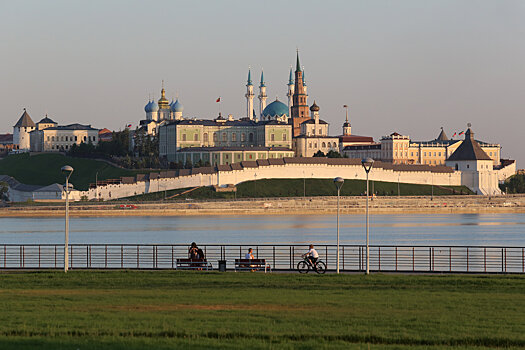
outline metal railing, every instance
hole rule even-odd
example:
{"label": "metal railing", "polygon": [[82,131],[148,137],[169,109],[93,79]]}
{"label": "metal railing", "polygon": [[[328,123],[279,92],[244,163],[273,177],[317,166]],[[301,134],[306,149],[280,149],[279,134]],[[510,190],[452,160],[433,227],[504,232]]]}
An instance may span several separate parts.
{"label": "metal railing", "polygon": [[[410,246],[374,245],[370,248],[370,271],[399,272],[487,273],[525,273],[525,247],[471,246]],[[71,269],[176,269],[176,258],[187,258],[189,246],[181,244],[165,245],[99,244],[71,244],[69,248],[69,265]],[[302,260],[301,255],[308,250],[306,245],[231,245],[209,244],[200,246],[215,269],[219,260],[226,260],[228,269],[233,269],[235,259],[243,258],[249,247],[253,248],[255,258],[265,259],[275,270],[290,271],[295,270],[297,263]],[[0,248],[0,269],[59,269],[63,268],[64,246],[52,244],[2,244]],[[340,271],[364,271],[366,267],[366,247],[362,245],[340,245]],[[325,261],[329,270],[336,270],[336,245],[316,245],[321,260]]]}

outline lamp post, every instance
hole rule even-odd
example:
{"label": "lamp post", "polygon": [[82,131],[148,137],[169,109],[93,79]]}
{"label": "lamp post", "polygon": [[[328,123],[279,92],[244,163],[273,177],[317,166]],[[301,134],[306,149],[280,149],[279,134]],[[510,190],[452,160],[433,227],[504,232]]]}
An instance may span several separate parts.
{"label": "lamp post", "polygon": [[340,200],[340,190],[342,186],[344,183],[344,179],[340,177],[336,177],[334,180],[334,184],[336,185],[337,191],[337,244],[336,265],[336,273],[339,274],[340,268],[339,270],[340,256],[340,245],[339,224],[339,216],[340,204],[339,206]]}
{"label": "lamp post", "polygon": [[65,218],[65,234],[64,257],[64,272],[67,273],[69,260],[68,255],[69,228],[69,179],[71,175],[74,170],[71,166],[67,165],[61,168],[62,173],[66,176],[65,188],[66,194]]}
{"label": "lamp post", "polygon": [[361,162],[364,169],[366,173],[366,187],[367,185],[366,192],[366,274],[369,275],[369,199],[368,201],[369,195],[369,172],[373,166],[374,160],[371,158],[363,158]]}

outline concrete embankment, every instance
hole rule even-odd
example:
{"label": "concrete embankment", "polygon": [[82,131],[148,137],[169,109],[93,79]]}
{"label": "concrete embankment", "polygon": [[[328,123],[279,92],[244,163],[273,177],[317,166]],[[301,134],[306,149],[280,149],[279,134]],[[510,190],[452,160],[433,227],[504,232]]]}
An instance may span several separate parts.
{"label": "concrete embankment", "polygon": [[[76,203],[70,207],[70,216],[165,216],[188,215],[299,215],[334,214],[337,208],[337,197],[303,197],[295,198],[247,199],[233,200],[199,201],[185,201],[165,203],[160,202],[154,203],[115,202],[95,203]],[[377,197],[369,202],[371,213],[380,214],[398,214],[481,213],[525,213],[525,196],[521,195],[513,196],[459,196],[421,197]],[[64,207],[63,203],[55,205],[29,206],[19,206],[0,208],[0,217],[35,217],[64,216]],[[363,214],[366,206],[366,197],[341,197],[340,203],[341,213],[346,214]]]}

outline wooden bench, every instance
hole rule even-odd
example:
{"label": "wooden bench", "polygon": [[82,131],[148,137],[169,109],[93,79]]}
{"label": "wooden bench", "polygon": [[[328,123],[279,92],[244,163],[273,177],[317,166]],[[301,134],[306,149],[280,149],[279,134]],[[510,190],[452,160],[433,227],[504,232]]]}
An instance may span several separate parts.
{"label": "wooden bench", "polygon": [[207,262],[207,259],[177,259],[176,262],[176,269],[202,270],[208,270],[212,269],[212,264]]}
{"label": "wooden bench", "polygon": [[264,270],[264,272],[270,271],[271,273],[271,268],[269,264],[267,264],[265,259],[235,259],[235,271],[260,271]]}

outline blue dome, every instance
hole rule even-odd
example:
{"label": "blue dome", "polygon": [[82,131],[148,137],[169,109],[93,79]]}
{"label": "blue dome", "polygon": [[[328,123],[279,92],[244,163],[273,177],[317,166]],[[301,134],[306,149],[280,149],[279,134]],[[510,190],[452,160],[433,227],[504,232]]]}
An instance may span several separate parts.
{"label": "blue dome", "polygon": [[263,116],[269,116],[271,117],[280,116],[284,115],[289,116],[288,110],[288,106],[280,101],[276,100],[268,105],[263,111]]}
{"label": "blue dome", "polygon": [[171,108],[172,112],[183,112],[184,108],[182,104],[180,103],[178,99],[173,103],[172,102]]}
{"label": "blue dome", "polygon": [[152,112],[156,112],[160,109],[159,108],[156,102],[152,101],[150,101],[145,107],[145,112],[148,113]]}

